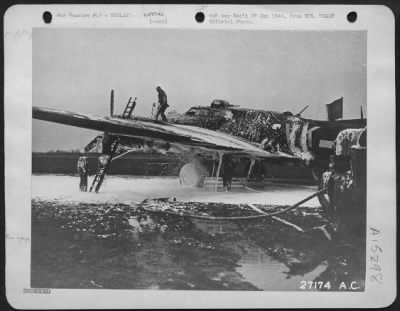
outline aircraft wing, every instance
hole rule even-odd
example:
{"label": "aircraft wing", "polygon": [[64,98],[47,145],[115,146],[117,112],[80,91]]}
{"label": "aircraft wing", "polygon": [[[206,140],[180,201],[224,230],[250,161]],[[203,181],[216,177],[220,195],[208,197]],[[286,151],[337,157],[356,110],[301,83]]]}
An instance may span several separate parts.
{"label": "aircraft wing", "polygon": [[173,124],[151,120],[126,119],[109,117],[105,117],[40,107],[33,107],[33,118],[77,127],[101,131],[106,131],[114,135],[151,139],[157,141],[162,141],[194,148],[206,149],[208,151],[220,151],[253,157],[268,158],[280,158],[293,159],[297,157],[281,152],[269,152],[264,150],[257,145],[237,137],[224,133],[193,126]]}

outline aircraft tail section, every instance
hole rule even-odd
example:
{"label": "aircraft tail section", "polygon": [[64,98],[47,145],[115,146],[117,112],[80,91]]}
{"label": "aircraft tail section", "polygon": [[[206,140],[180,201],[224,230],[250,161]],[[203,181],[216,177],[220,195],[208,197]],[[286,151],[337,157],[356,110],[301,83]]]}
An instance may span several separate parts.
{"label": "aircraft tail section", "polygon": [[314,159],[313,155],[308,148],[308,143],[307,141],[308,137],[309,123],[305,120],[301,118],[297,117],[287,117],[285,127],[286,133],[286,137],[290,152],[294,155],[299,157],[307,163],[308,165],[310,161]]}

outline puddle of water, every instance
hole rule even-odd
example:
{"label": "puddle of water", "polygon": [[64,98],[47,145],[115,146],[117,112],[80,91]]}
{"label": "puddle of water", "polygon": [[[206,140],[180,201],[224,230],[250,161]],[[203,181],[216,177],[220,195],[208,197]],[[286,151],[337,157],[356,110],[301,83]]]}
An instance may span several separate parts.
{"label": "puddle of water", "polygon": [[243,276],[244,280],[251,283],[260,289],[265,290],[300,290],[301,281],[312,281],[324,271],[327,267],[326,263],[322,263],[312,271],[304,275],[292,276],[288,276],[287,272],[289,271],[287,266],[273,259],[262,251],[261,249],[255,248],[251,248],[247,254],[243,256],[238,263],[240,266],[235,270]]}
{"label": "puddle of water", "polygon": [[[288,275],[289,269],[286,265],[272,258],[261,248],[254,245],[247,245],[246,252],[238,262],[240,266],[235,270],[243,276],[244,280],[263,290],[298,290],[302,281],[312,281],[328,268],[326,262],[322,263],[312,271],[303,275]],[[196,226],[199,229],[212,235],[217,234],[221,234],[233,232],[240,230],[237,224],[229,221],[215,221],[196,219],[191,220]],[[222,276],[218,275],[214,280],[220,280]]]}
{"label": "puddle of water", "polygon": [[[342,267],[343,260],[336,260],[331,253],[326,259],[315,268],[308,266],[301,271],[292,268],[291,273],[300,273],[304,270],[304,275],[288,275],[289,269],[284,263],[288,259],[302,260],[304,255],[316,255],[309,245],[315,241],[304,240],[300,243],[292,229],[284,227],[278,222],[242,222],[218,221],[172,217],[152,216],[142,213],[128,214],[131,210],[129,206],[118,206],[106,213],[98,205],[88,206],[84,205],[73,208],[67,206],[35,201],[33,214],[32,251],[32,286],[62,288],[97,288],[97,283],[105,288],[167,289],[236,290],[300,290],[301,281],[313,281],[325,272],[323,277],[342,279],[364,279],[358,271],[362,261],[354,254],[353,264],[349,263]],[[294,247],[295,251],[279,255],[277,260],[269,255],[271,250],[290,250]],[[306,219],[310,221],[317,219],[310,216]],[[58,217],[58,222],[54,222],[54,214]]]}

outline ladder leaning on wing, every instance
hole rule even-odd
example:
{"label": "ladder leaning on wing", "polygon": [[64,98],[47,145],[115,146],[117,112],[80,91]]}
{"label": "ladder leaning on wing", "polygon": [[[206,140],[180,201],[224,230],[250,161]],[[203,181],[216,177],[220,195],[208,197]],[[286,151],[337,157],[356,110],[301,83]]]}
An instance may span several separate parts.
{"label": "ladder leaning on wing", "polygon": [[104,154],[101,156],[109,156],[106,158],[106,162],[104,165],[100,163],[99,162],[98,168],[96,174],[89,191],[91,192],[94,188],[97,194],[102,184],[109,167],[111,163],[113,157],[118,147],[119,143],[119,138],[120,137],[116,136],[111,138],[112,139],[111,146],[111,150],[110,154],[106,155]]}
{"label": "ladder leaning on wing", "polygon": [[132,102],[132,97],[130,97],[128,102],[123,113],[122,118],[127,119],[125,118],[130,118],[133,111],[136,105],[136,98],[137,100],[136,96],[135,98]]}
{"label": "ladder leaning on wing", "polygon": [[[104,154],[101,156],[108,156],[105,164],[99,163],[98,168],[96,174],[89,191],[92,192],[93,188],[97,194],[102,184],[106,174],[112,161],[112,159],[117,149],[119,144],[120,138],[119,136],[110,136],[111,142],[110,141],[111,147],[110,154]],[[126,119],[130,118],[134,109],[136,105],[136,97],[132,102],[132,97],[130,97],[128,102],[123,113],[122,118]]]}

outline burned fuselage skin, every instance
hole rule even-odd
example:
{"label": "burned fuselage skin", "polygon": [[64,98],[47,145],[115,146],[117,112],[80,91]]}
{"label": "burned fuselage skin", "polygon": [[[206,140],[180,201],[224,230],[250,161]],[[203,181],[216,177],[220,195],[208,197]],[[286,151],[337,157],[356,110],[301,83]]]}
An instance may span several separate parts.
{"label": "burned fuselage skin", "polygon": [[[223,105],[213,104],[210,106],[203,106],[193,107],[184,114],[172,113],[168,115],[170,123],[179,124],[192,125],[218,131],[241,138],[258,146],[262,149],[272,153],[283,153],[292,155],[306,163],[310,163],[314,157],[307,145],[307,136],[308,122],[301,118],[294,116],[289,112],[282,113],[271,111],[249,109],[245,109],[227,104]],[[280,163],[288,160],[279,159]],[[291,160],[291,162],[300,162],[296,161]]]}
{"label": "burned fuselage skin", "polygon": [[328,167],[330,157],[333,153],[332,148],[334,142],[339,132],[348,128],[364,128],[366,125],[366,120],[327,121],[320,121],[301,118],[300,116],[295,116],[290,112],[279,112],[263,110],[246,109],[224,103],[213,103],[209,106],[203,106],[193,107],[184,114],[170,113],[168,116],[171,123],[197,126],[222,132],[241,138],[258,145],[265,150],[272,152],[281,152],[295,156],[299,161],[293,161],[296,163],[300,163],[309,167],[324,169]]}

